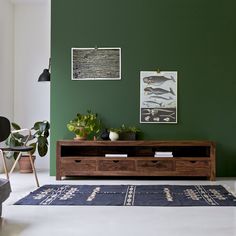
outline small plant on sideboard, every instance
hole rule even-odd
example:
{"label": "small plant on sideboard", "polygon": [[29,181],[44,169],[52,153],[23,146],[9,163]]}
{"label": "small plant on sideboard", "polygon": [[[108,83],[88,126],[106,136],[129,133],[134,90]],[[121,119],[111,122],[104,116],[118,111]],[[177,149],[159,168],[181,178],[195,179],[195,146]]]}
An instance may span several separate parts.
{"label": "small plant on sideboard", "polygon": [[94,136],[98,134],[100,130],[101,126],[101,122],[96,113],[92,113],[89,109],[86,114],[77,113],[76,117],[67,124],[67,127],[69,131],[74,133],[76,136],[75,140],[76,139],[83,140],[87,139],[88,135],[89,135],[93,134]]}

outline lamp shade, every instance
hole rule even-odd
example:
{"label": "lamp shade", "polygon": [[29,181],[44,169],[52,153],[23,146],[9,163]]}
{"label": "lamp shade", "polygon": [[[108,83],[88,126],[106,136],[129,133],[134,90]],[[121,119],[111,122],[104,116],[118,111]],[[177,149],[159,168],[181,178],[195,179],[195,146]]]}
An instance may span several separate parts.
{"label": "lamp shade", "polygon": [[42,73],[39,77],[38,82],[43,82],[50,81],[50,74],[49,69],[44,69]]}

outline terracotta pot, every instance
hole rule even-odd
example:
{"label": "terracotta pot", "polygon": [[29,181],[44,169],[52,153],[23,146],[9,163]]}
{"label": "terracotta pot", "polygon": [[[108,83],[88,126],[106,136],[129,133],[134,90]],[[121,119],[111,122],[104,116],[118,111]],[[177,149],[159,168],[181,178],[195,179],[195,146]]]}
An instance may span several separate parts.
{"label": "terracotta pot", "polygon": [[86,136],[82,136],[76,135],[77,136],[73,139],[76,140],[86,140],[87,138],[87,134]]}
{"label": "terracotta pot", "polygon": [[[30,159],[28,155],[24,155],[26,156],[21,156],[18,163],[19,163],[19,169],[20,173],[31,173],[33,172],[32,167],[30,161]],[[32,156],[33,164],[36,158],[35,156]]]}
{"label": "terracotta pot", "polygon": [[84,129],[84,127],[81,127],[80,130],[83,134],[83,136],[75,135],[77,136],[73,139],[76,140],[86,140],[87,138],[87,134]]}

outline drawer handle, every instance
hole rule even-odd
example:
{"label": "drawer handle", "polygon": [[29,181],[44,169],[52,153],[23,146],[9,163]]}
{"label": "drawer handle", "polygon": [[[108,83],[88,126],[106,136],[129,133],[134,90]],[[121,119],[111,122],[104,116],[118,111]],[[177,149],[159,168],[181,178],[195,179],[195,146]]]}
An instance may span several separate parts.
{"label": "drawer handle", "polygon": [[75,160],[76,163],[80,163],[82,161],[80,160]]}
{"label": "drawer handle", "polygon": [[120,161],[118,160],[113,160],[114,163],[118,163]]}
{"label": "drawer handle", "polygon": [[152,161],[152,163],[160,164],[159,163],[161,162],[159,161]]}
{"label": "drawer handle", "polygon": [[196,163],[198,161],[189,161],[192,163]]}

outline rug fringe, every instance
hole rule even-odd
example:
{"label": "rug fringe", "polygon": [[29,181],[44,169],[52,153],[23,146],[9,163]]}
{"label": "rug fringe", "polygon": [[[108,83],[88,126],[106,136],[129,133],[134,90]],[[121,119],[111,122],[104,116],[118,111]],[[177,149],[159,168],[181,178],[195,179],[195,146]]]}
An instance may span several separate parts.
{"label": "rug fringe", "polygon": [[235,192],[231,189],[229,185],[225,184],[223,184],[223,187],[225,187],[227,191],[233,195],[235,198],[236,196],[236,192]]}

